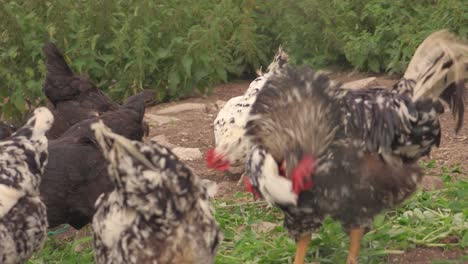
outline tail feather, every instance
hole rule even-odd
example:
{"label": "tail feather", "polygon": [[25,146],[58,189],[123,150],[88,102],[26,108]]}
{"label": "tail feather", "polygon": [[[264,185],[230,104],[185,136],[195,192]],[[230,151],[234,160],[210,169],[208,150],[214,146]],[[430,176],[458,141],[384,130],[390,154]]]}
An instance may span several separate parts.
{"label": "tail feather", "polygon": [[417,101],[430,98],[435,99],[440,98],[448,103],[456,121],[456,131],[458,132],[462,125],[464,113],[465,85],[465,81],[468,77],[468,43],[464,40],[459,39],[453,34],[445,30],[441,30],[432,34],[423,41],[416,51],[404,75],[404,79],[409,80],[414,80],[415,84],[413,90],[413,100]]}
{"label": "tail feather", "polygon": [[44,53],[46,58],[46,64],[47,72],[53,75],[66,76],[73,76],[73,72],[72,71],[66,62],[62,54],[59,50],[56,45],[50,42],[46,44],[45,44],[43,48]]}
{"label": "tail feather", "polygon": [[[289,56],[285,51],[281,45],[280,45],[277,52],[274,57],[272,62],[269,65],[267,69],[267,73],[272,72],[275,70],[282,68],[289,62]],[[257,72],[258,77],[259,76],[263,76],[265,73],[264,74],[260,68]]]}

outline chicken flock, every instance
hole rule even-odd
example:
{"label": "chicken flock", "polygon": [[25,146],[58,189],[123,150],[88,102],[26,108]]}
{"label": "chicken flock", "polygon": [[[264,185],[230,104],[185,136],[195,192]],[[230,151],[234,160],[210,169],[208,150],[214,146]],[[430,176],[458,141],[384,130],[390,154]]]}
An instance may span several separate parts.
{"label": "chicken flock", "polygon": [[[263,199],[283,212],[285,228],[297,244],[294,264],[303,264],[312,233],[320,227],[325,216],[330,216],[341,223],[344,231],[351,235],[347,264],[357,263],[362,236],[372,228],[372,218],[383,210],[396,207],[415,191],[424,174],[417,162],[420,158],[429,154],[433,146],[439,146],[441,138],[439,115],[445,111],[442,102],[447,103],[455,119],[455,131],[463,126],[465,82],[468,77],[468,44],[446,30],[431,33],[417,49],[403,77],[391,89],[375,88],[348,90],[322,73],[305,66],[291,66],[286,52],[280,47],[268,69],[252,82],[244,95],[230,99],[219,112],[214,122],[215,146],[206,153],[206,166],[225,172],[233,166],[246,166],[242,177],[248,191],[253,193],[255,199]],[[50,42],[44,46],[47,72],[43,90],[48,100],[47,107],[38,107],[20,129],[0,121],[0,263],[23,263],[42,247],[47,237],[47,229],[68,223],[78,230],[90,223],[93,228],[95,261],[101,263],[213,263],[222,239],[222,233],[210,201],[216,193],[216,183],[199,177],[169,149],[151,141],[143,142],[150,129],[144,120],[145,106],[155,98],[154,92],[146,91],[130,97],[121,105],[115,103],[87,78],[73,73],[58,48]]]}

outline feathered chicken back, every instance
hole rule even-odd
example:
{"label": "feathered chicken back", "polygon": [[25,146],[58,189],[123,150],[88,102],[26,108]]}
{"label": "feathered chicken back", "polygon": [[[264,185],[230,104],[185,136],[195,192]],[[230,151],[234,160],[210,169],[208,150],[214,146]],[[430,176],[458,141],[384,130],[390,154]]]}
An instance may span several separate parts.
{"label": "feathered chicken back", "polygon": [[246,126],[246,135],[251,138],[254,144],[261,145],[272,155],[275,160],[283,160],[286,153],[299,147],[305,152],[319,156],[335,136],[336,128],[341,122],[339,111],[339,104],[334,101],[341,96],[336,89],[337,85],[326,76],[307,67],[295,68],[287,66],[283,69],[274,71],[265,84],[252,107],[249,120]]}
{"label": "feathered chicken back", "polygon": [[[190,169],[180,162],[176,156],[168,149],[153,142],[147,144],[129,140],[113,133],[101,122],[92,125],[103,153],[109,163],[108,171],[111,179],[115,186],[115,190],[110,194],[102,195],[96,204],[97,210],[93,220],[94,239],[94,247],[97,263],[213,263],[216,250],[221,238],[219,226],[214,219],[212,209],[208,200],[209,196],[213,194],[207,184],[192,173]],[[123,247],[130,240],[135,242]]]}
{"label": "feathered chicken back", "polygon": [[47,224],[46,208],[39,196],[39,185],[41,181],[41,177],[48,159],[47,140],[45,134],[53,124],[53,116],[47,108],[41,107],[35,110],[33,115],[26,124],[7,139],[0,142],[0,258],[1,262],[8,264],[24,263],[33,253],[41,248],[46,238]]}

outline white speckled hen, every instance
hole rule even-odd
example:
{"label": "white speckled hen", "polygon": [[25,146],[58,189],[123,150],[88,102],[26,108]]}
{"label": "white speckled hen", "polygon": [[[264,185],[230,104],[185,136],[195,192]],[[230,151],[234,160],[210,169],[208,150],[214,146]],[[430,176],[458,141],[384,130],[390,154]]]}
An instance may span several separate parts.
{"label": "white speckled hen", "polygon": [[96,133],[96,137],[109,164],[108,170],[111,180],[115,186],[115,190],[109,194],[102,195],[96,203],[97,211],[93,219],[94,241],[94,249],[97,263],[129,264],[134,263],[163,263],[167,264],[186,263],[214,263],[214,256],[221,238],[220,229],[214,218],[211,205],[208,199],[215,193],[214,184],[200,179],[169,150],[153,142],[143,143],[126,139],[113,133],[100,122],[92,126]]}
{"label": "white speckled hen", "polygon": [[223,171],[228,170],[230,166],[244,166],[246,161],[248,152],[250,148],[250,142],[245,137],[245,128],[251,107],[255,100],[258,93],[262,88],[271,71],[284,67],[288,62],[289,57],[285,51],[280,47],[273,60],[269,66],[266,73],[259,72],[259,77],[252,82],[244,95],[238,96],[230,99],[222,108],[214,121],[215,148],[208,151],[206,155],[207,167],[214,168]]}
{"label": "white speckled hen", "polygon": [[438,116],[444,111],[440,99],[448,101],[455,114],[458,130],[462,124],[464,103],[463,98],[464,82],[467,77],[467,45],[445,30],[431,35],[423,42],[416,52],[403,79],[396,84],[393,90],[375,89],[357,90],[346,90],[323,75],[305,67],[299,69],[288,67],[276,71],[269,77],[252,108],[250,118],[246,126],[246,134],[253,144],[246,170],[249,177],[246,183],[247,188],[257,196],[263,196],[269,203],[279,206],[285,214],[285,227],[297,242],[295,263],[303,263],[312,232],[321,226],[322,219],[328,215],[342,223],[343,228],[349,232],[351,240],[347,263],[356,263],[362,236],[370,226],[372,217],[384,209],[395,207],[415,191],[423,175],[416,161],[430,151],[431,147],[438,144],[440,139],[440,128]]}
{"label": "white speckled hen", "polygon": [[53,116],[47,108],[41,107],[34,110],[34,116],[29,119],[26,124],[6,140],[0,142],[0,263],[10,264],[23,263],[36,251],[41,248],[46,238],[47,224],[46,208],[39,196],[39,187],[42,174],[48,158],[46,133],[53,123]]}

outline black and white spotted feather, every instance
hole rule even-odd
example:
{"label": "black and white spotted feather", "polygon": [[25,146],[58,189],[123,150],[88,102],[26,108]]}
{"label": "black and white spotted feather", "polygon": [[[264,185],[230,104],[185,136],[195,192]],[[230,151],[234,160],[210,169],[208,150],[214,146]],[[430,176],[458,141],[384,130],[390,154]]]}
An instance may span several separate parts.
{"label": "black and white spotted feather", "polygon": [[166,263],[213,263],[216,250],[221,239],[220,228],[214,218],[212,208],[208,199],[214,194],[213,184],[200,179],[169,150],[153,142],[143,143],[126,139],[113,133],[101,123],[93,124],[97,140],[101,147],[104,155],[110,164],[108,168],[110,178],[116,189],[111,193],[102,195],[96,203],[97,211],[93,219],[94,241],[94,247],[97,263]]}
{"label": "black and white spotted feather", "polygon": [[0,263],[10,264],[23,263],[36,251],[41,248],[46,238],[47,224],[46,208],[39,195],[39,188],[42,174],[48,158],[46,133],[53,124],[53,116],[47,108],[41,107],[35,110],[33,115],[25,125],[8,138],[0,142]]}
{"label": "black and white spotted feather", "polygon": [[444,111],[442,101],[448,103],[455,119],[456,125],[455,130],[460,131],[464,114],[465,82],[468,77],[468,44],[447,31],[443,30],[432,34],[419,46],[408,67],[403,78],[395,84],[394,88],[390,91],[383,89],[370,89],[350,91],[346,95],[344,111],[348,112],[345,121],[350,131],[353,129],[358,132],[371,151],[377,151],[388,158],[393,154],[405,161],[413,161],[430,153],[431,147],[440,145],[441,132],[439,117]]}
{"label": "black and white spotted feather", "polygon": [[250,144],[244,136],[245,130],[244,128],[252,105],[255,101],[257,94],[262,88],[270,73],[274,70],[284,67],[288,63],[289,55],[280,47],[273,60],[268,67],[266,73],[259,71],[259,77],[252,82],[247,90],[243,95],[232,98],[227,102],[219,112],[214,122],[215,152],[225,158],[233,165],[244,165]]}

